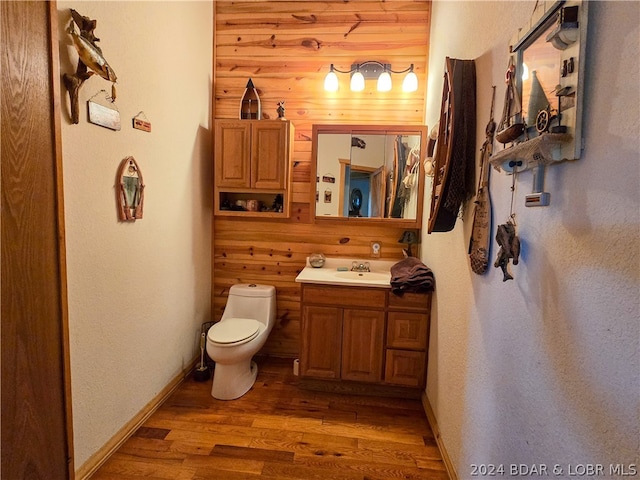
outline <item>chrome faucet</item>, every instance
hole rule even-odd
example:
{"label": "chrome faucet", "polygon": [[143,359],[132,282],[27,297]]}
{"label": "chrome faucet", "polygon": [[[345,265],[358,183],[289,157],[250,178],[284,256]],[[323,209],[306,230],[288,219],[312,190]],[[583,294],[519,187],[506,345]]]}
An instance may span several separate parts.
{"label": "chrome faucet", "polygon": [[362,262],[352,261],[351,271],[362,272],[370,272],[370,266],[369,262]]}

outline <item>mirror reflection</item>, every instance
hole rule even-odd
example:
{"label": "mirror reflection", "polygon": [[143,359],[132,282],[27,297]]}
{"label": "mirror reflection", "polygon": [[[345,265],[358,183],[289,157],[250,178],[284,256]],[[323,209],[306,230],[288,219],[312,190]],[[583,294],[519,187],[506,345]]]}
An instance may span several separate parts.
{"label": "mirror reflection", "polygon": [[[558,108],[556,93],[556,88],[560,81],[560,57],[557,50],[546,39],[547,35],[555,27],[552,25],[544,32],[529,46],[522,53],[522,103],[525,122],[528,127],[529,136],[536,136],[536,127],[541,130],[546,130],[539,123],[544,120],[550,122],[557,119]],[[539,116],[543,111],[547,113]]]}
{"label": "mirror reflection", "polygon": [[393,131],[386,129],[367,130],[345,128],[341,131],[329,128],[325,132],[319,125],[315,140],[316,164],[316,192],[315,217],[359,218],[415,220],[419,218],[423,186],[420,173],[422,143],[426,137],[425,127],[406,127],[412,130],[395,127]]}

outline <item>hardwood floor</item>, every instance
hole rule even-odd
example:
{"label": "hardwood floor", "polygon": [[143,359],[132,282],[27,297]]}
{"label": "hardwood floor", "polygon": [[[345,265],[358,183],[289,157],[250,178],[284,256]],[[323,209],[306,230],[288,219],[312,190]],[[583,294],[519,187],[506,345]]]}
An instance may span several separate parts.
{"label": "hardwood floor", "polygon": [[178,389],[91,478],[97,480],[169,479],[174,480],[234,479],[313,480],[444,479],[448,478],[441,456],[419,400],[348,395],[311,391],[298,387],[298,378],[292,375],[292,361],[267,357],[258,359],[259,373],[255,385],[246,395],[235,401],[219,401],[210,396],[211,381],[200,383],[188,378]]}

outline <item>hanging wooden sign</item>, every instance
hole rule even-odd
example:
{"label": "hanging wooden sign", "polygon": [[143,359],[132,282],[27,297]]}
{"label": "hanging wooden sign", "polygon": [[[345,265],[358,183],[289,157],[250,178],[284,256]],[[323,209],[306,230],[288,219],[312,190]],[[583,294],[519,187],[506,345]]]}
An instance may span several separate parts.
{"label": "hanging wooden sign", "polygon": [[146,117],[146,115],[141,110],[132,120],[134,130],[135,129],[141,130],[147,132],[151,132],[151,124]]}
{"label": "hanging wooden sign", "polygon": [[88,116],[89,122],[113,130],[118,131],[121,129],[120,112],[115,108],[113,108],[99,104],[90,99],[87,103],[88,105]]}
{"label": "hanging wooden sign", "polygon": [[133,128],[147,132],[151,132],[151,123],[147,121],[141,120],[137,118],[133,119]]}

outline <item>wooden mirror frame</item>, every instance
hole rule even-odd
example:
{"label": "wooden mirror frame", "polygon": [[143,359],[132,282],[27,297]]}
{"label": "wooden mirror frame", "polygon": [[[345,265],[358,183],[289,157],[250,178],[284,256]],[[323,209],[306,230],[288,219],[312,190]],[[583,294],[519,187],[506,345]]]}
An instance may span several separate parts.
{"label": "wooden mirror frame", "polygon": [[[423,162],[427,151],[428,132],[426,126],[416,125],[354,125],[340,124],[324,125],[314,124],[312,129],[313,133],[312,150],[312,158],[310,176],[310,213],[311,221],[318,224],[339,225],[349,221],[349,225],[382,225],[406,228],[421,228],[422,223],[424,196],[424,186],[425,182]],[[316,188],[318,175],[322,175],[325,172],[319,172],[317,159],[318,151],[318,134],[397,135],[420,135],[420,155],[418,173],[419,179],[415,219],[356,217],[332,216],[316,216],[316,208],[317,192],[321,197],[324,192],[318,192]]]}

